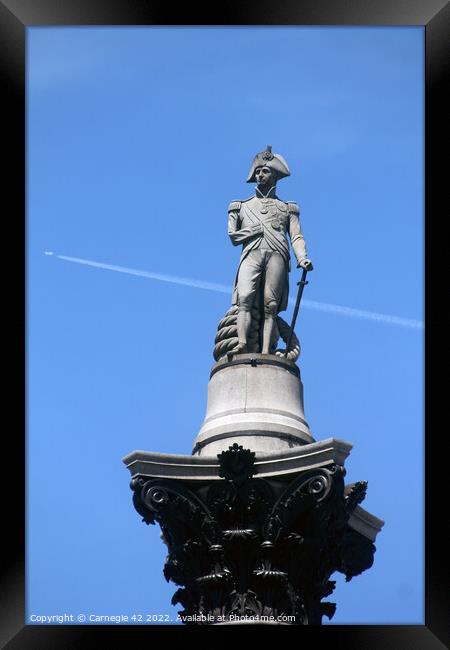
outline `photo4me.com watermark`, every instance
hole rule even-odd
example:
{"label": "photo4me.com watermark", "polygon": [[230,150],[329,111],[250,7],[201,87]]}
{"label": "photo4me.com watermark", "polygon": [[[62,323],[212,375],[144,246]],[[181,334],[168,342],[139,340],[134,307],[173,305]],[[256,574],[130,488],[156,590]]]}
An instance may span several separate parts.
{"label": "photo4me.com watermark", "polygon": [[28,624],[47,625],[105,624],[120,624],[131,625],[135,624],[194,623],[240,623],[245,622],[260,623],[287,623],[295,621],[295,616],[283,615],[278,616],[238,615],[216,616],[200,614],[192,615],[148,614],[114,614],[104,615],[89,613],[69,614],[65,613],[53,614],[33,614],[28,617]]}

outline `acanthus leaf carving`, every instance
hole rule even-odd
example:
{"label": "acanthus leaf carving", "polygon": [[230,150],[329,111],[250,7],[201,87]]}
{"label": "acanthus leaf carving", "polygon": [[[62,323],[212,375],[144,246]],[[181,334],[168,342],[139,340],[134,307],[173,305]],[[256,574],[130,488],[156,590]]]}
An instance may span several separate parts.
{"label": "acanthus leaf carving", "polygon": [[344,496],[343,469],[336,465],[299,473],[288,485],[254,477],[253,457],[237,446],[229,449],[227,478],[209,483],[200,483],[196,489],[182,481],[163,479],[135,480],[133,484],[135,507],[148,523],[159,522],[169,552],[164,569],[165,578],[179,586],[171,602],[183,606],[183,616],[208,615],[210,621],[233,615],[246,616],[293,616],[291,622],[302,625],[321,624],[323,616],[333,617],[336,605],[322,600],[333,592],[335,584],[330,578],[335,571],[342,571],[348,580],[370,566],[373,561],[374,545],[348,527],[350,505],[360,499],[364,489],[363,483]]}

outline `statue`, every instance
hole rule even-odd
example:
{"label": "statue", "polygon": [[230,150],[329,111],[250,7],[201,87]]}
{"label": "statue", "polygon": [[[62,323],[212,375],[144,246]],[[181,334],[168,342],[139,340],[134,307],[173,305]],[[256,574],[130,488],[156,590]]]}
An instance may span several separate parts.
{"label": "statue", "polygon": [[[277,180],[291,175],[287,163],[281,155],[272,153],[270,144],[265,150],[255,156],[247,181],[256,183],[255,195],[245,200],[231,202],[228,208],[228,233],[233,244],[243,246],[233,292],[232,307],[223,320],[234,318],[237,340],[233,348],[227,350],[227,354],[239,354],[247,352],[260,352],[273,355],[282,328],[290,328],[277,314],[287,308],[289,283],[290,259],[288,235],[299,266],[309,272],[314,268],[308,257],[299,219],[299,209],[297,203],[280,200],[276,193]],[[214,352],[216,359],[220,358],[224,345]],[[218,336],[224,328],[221,320]]]}
{"label": "statue", "polygon": [[[214,349],[215,362],[210,371],[206,413],[190,456],[134,451],[123,459],[130,471],[134,507],[146,524],[159,524],[168,551],[163,576],[178,586],[171,603],[180,607],[177,619],[188,625],[219,625],[245,623],[266,623],[300,625],[321,625],[323,616],[332,617],[337,606],[324,598],[332,593],[336,582],[330,579],[337,570],[350,580],[374,564],[375,539],[384,522],[358,506],[365,497],[367,481],[344,484],[344,462],[353,445],[333,438],[315,441],[305,417],[301,369],[295,362],[301,350],[293,329],[308,271],[312,269],[301,230],[297,204],[280,200],[275,193],[277,180],[290,174],[286,162],[269,147],[255,157],[247,182],[256,182],[256,196],[229,204],[229,233],[233,245],[243,244],[233,295],[233,304],[218,325]],[[287,306],[290,263],[289,239],[302,272],[291,327],[277,314]],[[275,349],[279,335],[286,343],[285,350]]]}

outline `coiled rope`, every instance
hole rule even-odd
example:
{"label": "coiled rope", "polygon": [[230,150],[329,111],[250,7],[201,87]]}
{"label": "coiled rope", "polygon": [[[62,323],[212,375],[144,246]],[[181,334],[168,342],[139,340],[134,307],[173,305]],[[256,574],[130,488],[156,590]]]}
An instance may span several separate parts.
{"label": "coiled rope", "polygon": [[[232,306],[218,324],[213,355],[216,361],[224,357],[236,347],[238,343],[237,328],[237,320],[238,306]],[[259,352],[259,337],[261,318],[261,312],[257,309],[252,309],[251,314],[251,324],[248,339],[248,346],[249,352]],[[286,358],[292,361],[296,361],[300,354],[300,343],[294,331]],[[276,316],[276,323],[279,335],[286,344],[289,336],[290,326],[280,316]],[[273,353],[278,356],[284,356],[286,351],[282,349],[278,349]]]}

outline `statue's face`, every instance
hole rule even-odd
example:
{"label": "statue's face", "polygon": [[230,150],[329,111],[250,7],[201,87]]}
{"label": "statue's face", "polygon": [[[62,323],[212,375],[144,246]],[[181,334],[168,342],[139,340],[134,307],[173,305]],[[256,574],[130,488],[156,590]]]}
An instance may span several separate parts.
{"label": "statue's face", "polygon": [[266,166],[257,167],[255,171],[255,177],[257,184],[262,186],[273,185],[275,182],[276,177],[274,171],[270,168]]}

